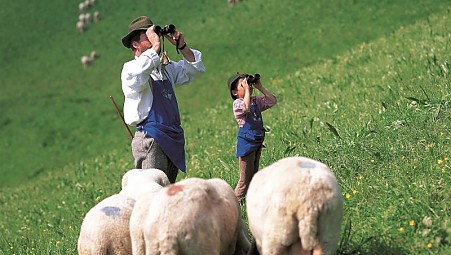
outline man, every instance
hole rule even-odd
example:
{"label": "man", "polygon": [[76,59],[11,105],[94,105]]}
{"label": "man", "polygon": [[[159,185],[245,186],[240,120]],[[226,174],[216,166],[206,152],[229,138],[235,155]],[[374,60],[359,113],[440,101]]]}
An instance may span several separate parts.
{"label": "man", "polygon": [[[145,16],[140,16],[132,21],[128,27],[128,34],[121,40],[124,46],[131,49],[134,55],[134,59],[124,64],[121,75],[122,89],[125,97],[124,106],[124,119],[127,124],[136,126],[136,132],[131,144],[133,154],[135,162],[135,168],[156,168],[165,172],[171,183],[175,183],[179,169],[186,173],[184,142],[184,134],[181,124],[177,101],[175,95],[175,87],[190,82],[205,71],[201,56],[201,52],[190,48],[186,43],[182,33],[174,29],[171,34],[157,33],[151,20]],[[177,62],[161,63],[159,55],[161,48],[160,38],[161,34],[172,44],[176,46],[179,52],[183,55],[183,59]]]}

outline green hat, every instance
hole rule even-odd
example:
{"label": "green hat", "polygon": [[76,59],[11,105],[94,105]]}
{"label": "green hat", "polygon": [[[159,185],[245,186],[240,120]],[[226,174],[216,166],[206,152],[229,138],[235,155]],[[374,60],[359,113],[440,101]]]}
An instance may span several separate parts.
{"label": "green hat", "polygon": [[237,97],[236,96],[232,94],[232,85],[236,82],[241,78],[245,76],[246,75],[242,74],[236,73],[236,74],[232,76],[229,78],[227,84],[228,82],[228,87],[230,94],[233,100],[234,98],[234,101]]}
{"label": "green hat", "polygon": [[134,34],[134,32],[142,30],[146,30],[153,25],[153,22],[146,16],[140,16],[132,21],[128,26],[128,34],[124,37],[122,39],[122,43],[126,48],[130,48],[130,44],[131,38]]}

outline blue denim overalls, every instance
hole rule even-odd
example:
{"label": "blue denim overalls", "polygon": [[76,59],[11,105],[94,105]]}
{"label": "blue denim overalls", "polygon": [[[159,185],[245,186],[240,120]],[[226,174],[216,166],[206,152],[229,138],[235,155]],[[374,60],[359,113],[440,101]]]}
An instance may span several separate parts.
{"label": "blue denim overalls", "polygon": [[157,143],[177,168],[186,173],[185,153],[184,146],[185,142],[184,137],[184,132],[181,126],[180,116],[177,102],[173,87],[169,80],[160,80],[156,81],[152,80],[153,103],[144,126],[137,126],[137,129],[145,132],[146,136],[154,138]]}
{"label": "blue denim overalls", "polygon": [[250,110],[246,117],[246,121],[243,127],[239,128],[237,139],[236,153],[236,157],[241,157],[245,156],[251,152],[257,150],[263,143],[265,136],[265,131],[263,126],[263,122],[261,112],[258,107],[256,103],[256,99],[252,97],[251,101]]}

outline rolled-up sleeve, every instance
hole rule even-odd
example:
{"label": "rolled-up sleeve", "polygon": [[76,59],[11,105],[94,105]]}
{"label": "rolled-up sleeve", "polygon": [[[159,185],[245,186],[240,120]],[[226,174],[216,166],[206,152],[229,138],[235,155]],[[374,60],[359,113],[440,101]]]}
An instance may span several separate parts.
{"label": "rolled-up sleeve", "polygon": [[188,83],[193,80],[197,78],[206,71],[206,69],[202,61],[202,54],[199,50],[191,49],[195,57],[195,61],[191,62],[184,58],[177,62],[171,62],[171,65],[167,66],[172,69],[173,81],[175,86],[177,86]]}

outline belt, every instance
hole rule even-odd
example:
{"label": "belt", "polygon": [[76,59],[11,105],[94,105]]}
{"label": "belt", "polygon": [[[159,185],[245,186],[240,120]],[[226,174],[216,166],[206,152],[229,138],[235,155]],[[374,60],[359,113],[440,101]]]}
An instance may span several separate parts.
{"label": "belt", "polygon": [[147,122],[147,118],[145,118],[145,119],[141,121],[141,122],[136,125],[137,126],[145,126],[143,125]]}

